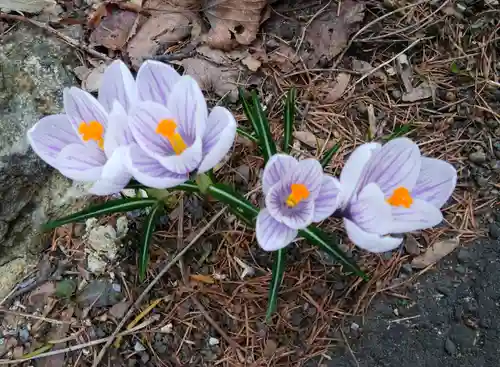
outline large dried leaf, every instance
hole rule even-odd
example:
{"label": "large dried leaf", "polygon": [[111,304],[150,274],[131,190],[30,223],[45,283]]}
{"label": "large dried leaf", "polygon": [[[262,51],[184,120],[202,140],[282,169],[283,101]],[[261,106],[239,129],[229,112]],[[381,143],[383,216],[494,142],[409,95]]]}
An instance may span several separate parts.
{"label": "large dried leaf", "polygon": [[435,263],[439,260],[453,251],[459,244],[459,238],[455,238],[441,241],[435,243],[426,250],[422,255],[415,257],[412,261],[411,265],[415,268],[424,268]]}
{"label": "large dried leaf", "polygon": [[328,93],[322,102],[327,103],[332,103],[336,101],[341,98],[347,88],[348,85],[351,78],[350,74],[344,73],[339,73],[337,76],[333,85],[328,84]]}
{"label": "large dried leaf", "polygon": [[323,11],[322,14],[315,18],[306,30],[306,38],[307,44],[302,45],[302,55],[308,66],[312,68],[316,66],[320,60],[326,63],[330,61],[343,50],[347,43],[350,35],[359,29],[359,23],[364,19],[365,3],[350,0],[340,2],[340,12],[337,16],[337,2],[332,2],[331,6]]}
{"label": "large dried leaf", "polygon": [[128,40],[135,23],[138,16],[136,12],[121,9],[117,7],[109,7],[107,10],[107,15],[99,22],[97,26],[92,32],[90,36],[90,43],[96,45],[100,45],[112,50],[119,50],[123,48]]}
{"label": "large dried leaf", "polygon": [[13,11],[18,12],[32,13],[35,14],[39,13],[43,10],[56,4],[55,0],[0,0],[0,11],[7,12]]}
{"label": "large dried leaf", "polygon": [[267,0],[208,0],[207,5],[205,8],[205,13],[210,23],[211,28],[207,36],[207,42],[212,47],[227,50],[232,49],[236,44],[248,45],[255,40],[261,22],[265,14],[264,11],[267,5]]}
{"label": "large dried leaf", "polygon": [[433,95],[433,88],[428,83],[424,82],[417,87],[412,89],[409,93],[404,93],[401,99],[405,102],[414,102],[432,97]]}
{"label": "large dried leaf", "polygon": [[326,150],[331,148],[336,144],[332,141],[326,142],[325,140],[318,137],[311,132],[307,131],[295,131],[292,136],[302,143],[312,148],[319,150],[325,149]]}
{"label": "large dried leaf", "polygon": [[238,99],[237,83],[239,72],[239,70],[224,66],[220,66],[206,60],[197,58],[188,58],[179,63],[185,68],[185,74],[192,76],[199,84],[204,91],[216,93],[219,97],[227,97],[230,101],[234,102]]}
{"label": "large dried leaf", "polygon": [[191,17],[185,13],[175,12],[154,12],[152,16],[141,26],[133,38],[129,42],[127,49],[132,65],[137,68],[146,59],[156,55],[159,50],[170,46],[186,38],[191,34],[192,28],[192,24]]}

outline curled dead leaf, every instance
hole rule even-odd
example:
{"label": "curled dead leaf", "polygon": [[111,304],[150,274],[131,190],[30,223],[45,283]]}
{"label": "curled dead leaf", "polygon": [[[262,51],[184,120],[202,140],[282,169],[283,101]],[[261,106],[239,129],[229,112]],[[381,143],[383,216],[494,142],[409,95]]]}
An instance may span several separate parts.
{"label": "curled dead leaf", "polygon": [[107,13],[98,23],[97,27],[92,32],[89,39],[91,44],[96,45],[100,45],[112,50],[119,50],[123,48],[128,40],[135,23],[138,16],[136,12],[121,9],[117,7],[106,7]]}
{"label": "curled dead leaf", "polygon": [[250,70],[252,71],[256,71],[260,68],[261,64],[261,62],[252,56],[250,55],[247,56],[240,62],[244,65]]}
{"label": "curled dead leaf", "polygon": [[239,74],[239,70],[224,66],[219,66],[206,60],[197,58],[189,58],[181,61],[180,64],[184,67],[185,71],[184,74],[192,76],[198,83],[203,90],[216,93],[220,97],[228,97],[231,102],[235,102],[238,98],[237,83]]}
{"label": "curled dead leaf", "polygon": [[402,97],[402,100],[406,102],[414,102],[432,97],[434,92],[433,87],[428,84],[428,83],[425,82],[414,88],[408,93],[404,93]]}
{"label": "curled dead leaf", "polygon": [[227,50],[232,49],[236,44],[248,45],[255,40],[260,25],[265,14],[264,10],[267,5],[267,0],[228,0],[224,1],[216,0],[208,0],[207,4],[205,8],[205,13],[210,23],[211,28],[207,36],[207,43],[212,47]]}
{"label": "curled dead leaf", "polygon": [[455,248],[459,246],[459,240],[460,239],[456,238],[440,241],[433,244],[421,255],[414,258],[411,263],[412,267],[420,269],[426,267],[435,263],[442,258],[452,252]]}
{"label": "curled dead leaf", "polygon": [[329,149],[334,146],[334,142],[330,140],[327,144],[325,140],[315,136],[312,132],[306,131],[297,131],[293,132],[294,139],[295,138],[302,143],[307,145],[312,148],[319,150],[325,149]]}
{"label": "curled dead leaf", "polygon": [[347,88],[351,78],[350,74],[344,73],[339,73],[337,76],[333,85],[328,84],[328,89],[326,97],[323,100],[324,103],[332,103],[336,101],[341,98]]}
{"label": "curled dead leaf", "polygon": [[75,67],[74,71],[78,78],[82,81],[81,85],[82,89],[92,93],[93,92],[97,92],[101,84],[101,80],[105,70],[106,70],[107,64],[103,63],[94,68],[90,69],[84,66]]}
{"label": "curled dead leaf", "polygon": [[334,2],[317,17],[312,22],[307,29],[305,39],[310,47],[302,46],[301,52],[308,67],[312,68],[316,66],[321,59],[328,62],[341,52],[346,45],[350,35],[358,30],[360,23],[364,17],[365,3],[350,0],[340,2],[340,11],[337,16],[337,4]]}

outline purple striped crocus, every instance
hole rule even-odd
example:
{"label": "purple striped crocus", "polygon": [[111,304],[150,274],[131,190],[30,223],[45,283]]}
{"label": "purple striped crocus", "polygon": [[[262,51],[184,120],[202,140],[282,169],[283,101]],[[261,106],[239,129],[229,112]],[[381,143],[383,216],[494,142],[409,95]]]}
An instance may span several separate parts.
{"label": "purple striped crocus", "polygon": [[97,100],[90,94],[80,89],[74,87],[64,90],[63,97],[64,113],[44,117],[35,124],[27,133],[28,139],[32,148],[44,161],[58,170],[65,176],[76,181],[93,182],[89,192],[98,195],[106,195],[119,192],[129,181],[131,177],[123,163],[127,145],[133,141],[127,125],[127,112],[137,97],[135,81],[125,64],[120,61],[114,61],[104,72]]}
{"label": "purple striped crocus", "polygon": [[136,180],[147,186],[160,189],[173,187],[182,183],[189,179],[192,173],[203,173],[209,170],[222,160],[233,144],[236,133],[236,121],[230,112],[222,107],[216,107],[208,114],[206,102],[196,81],[189,76],[181,76],[171,67],[165,64],[153,61],[147,61],[141,66],[136,79],[139,101],[129,112],[129,125],[136,143],[130,146],[126,155],[127,167]]}
{"label": "purple striped crocus", "polygon": [[331,176],[324,174],[321,164],[316,159],[306,159],[299,161],[289,155],[277,154],[270,158],[264,169],[262,183],[266,206],[258,215],[256,225],[256,236],[259,245],[266,251],[273,251],[285,247],[295,239],[300,229],[304,229],[313,222],[320,222],[334,213],[337,208],[341,198],[339,181]]}
{"label": "purple striped crocus", "polygon": [[455,188],[457,177],[456,171],[452,165],[444,161],[421,156],[418,146],[408,138],[397,138],[382,146],[376,142],[362,145],[355,150],[347,161],[340,176],[341,190],[341,211],[348,236],[353,243],[369,252],[383,252],[395,249],[401,244],[403,238],[390,236],[390,234],[398,234],[432,227],[440,223],[443,218],[440,208],[446,203]]}

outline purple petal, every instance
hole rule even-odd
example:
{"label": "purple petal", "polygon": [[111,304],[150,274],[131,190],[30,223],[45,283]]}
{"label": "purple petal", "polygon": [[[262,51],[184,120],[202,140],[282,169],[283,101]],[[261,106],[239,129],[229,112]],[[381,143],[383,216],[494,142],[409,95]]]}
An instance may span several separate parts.
{"label": "purple petal", "polygon": [[283,181],[290,185],[296,183],[305,185],[309,191],[311,198],[316,198],[319,193],[320,188],[322,184],[323,178],[323,170],[321,164],[315,159],[306,159],[299,161],[297,166],[295,170],[288,172],[286,176]]}
{"label": "purple petal", "polygon": [[279,222],[285,224],[289,227],[295,229],[303,229],[312,223],[314,212],[314,197],[310,196],[296,205],[295,207],[289,207],[286,203],[286,198],[291,194],[290,185],[284,180],[279,182],[270,189],[265,199],[266,207],[271,215]]}
{"label": "purple petal", "polygon": [[278,183],[281,179],[285,178],[287,173],[292,172],[298,165],[298,161],[291,156],[283,154],[275,154],[270,158],[265,167],[262,178],[262,187],[264,195],[267,195],[271,187]]}
{"label": "purple petal", "polygon": [[349,218],[358,226],[365,231],[382,235],[390,233],[389,229],[391,225],[392,216],[391,215],[391,207],[385,200],[384,195],[380,189],[376,184],[372,183],[364,187],[357,198],[358,199],[352,201],[348,208]]}
{"label": "purple petal", "polygon": [[159,189],[162,189],[174,187],[188,180],[188,174],[181,175],[173,173],[167,170],[156,160],[147,155],[137,144],[133,144],[127,147],[127,152],[125,156],[125,162],[128,169],[136,180],[146,186]]}
{"label": "purple petal", "polygon": [[146,101],[147,102],[142,102],[133,107],[129,115],[129,126],[135,140],[143,150],[151,156],[155,157],[158,156],[173,155],[175,154],[169,141],[161,135],[155,132],[160,121],[164,119],[174,119],[173,114],[165,107],[154,102]]}
{"label": "purple petal", "polygon": [[418,177],[417,182],[412,192],[412,197],[423,200],[434,205],[438,208],[441,208],[447,201],[453,192],[455,188],[457,180],[457,173],[454,167],[450,164],[444,161],[430,158],[422,157],[420,173]]}
{"label": "purple petal", "polygon": [[62,114],[46,116],[40,120],[28,131],[27,136],[30,144],[35,153],[51,166],[55,167],[57,156],[63,148],[70,144],[76,143],[80,143],[80,139],[74,130],[67,116]]}
{"label": "purple petal", "polygon": [[349,157],[344,165],[340,176],[340,180],[342,187],[342,206],[346,205],[350,199],[358,184],[364,167],[375,151],[381,148],[381,144],[377,143],[366,143],[356,148]]}
{"label": "purple petal", "polygon": [[111,112],[108,118],[108,127],[105,134],[104,143],[104,149],[107,156],[111,157],[114,151],[119,147],[128,145],[134,142],[133,136],[129,126],[127,114],[121,104],[115,101]]}
{"label": "purple petal", "polygon": [[340,182],[335,178],[331,176],[327,175],[323,175],[323,181],[318,195],[315,201],[314,210],[313,222],[319,222],[326,219],[330,216],[336,211],[339,206],[341,197],[340,194]]}
{"label": "purple petal", "polygon": [[365,250],[370,252],[379,253],[389,251],[397,248],[402,242],[402,238],[398,238],[387,236],[382,236],[374,233],[370,233],[363,230],[353,222],[345,217],[344,220],[344,225],[346,229],[347,234],[350,240],[357,246]]}
{"label": "purple petal", "polygon": [[193,142],[198,137],[202,137],[206,129],[208,112],[206,102],[201,90],[195,80],[189,76],[182,76],[179,82],[175,85],[173,90],[168,99],[167,106],[174,116],[179,125],[180,134]]}
{"label": "purple petal", "polygon": [[167,105],[168,98],[175,84],[180,80],[181,76],[169,65],[156,61],[148,60],[142,64],[138,72],[136,81],[137,83],[138,96],[140,101],[151,101],[156,102],[165,106]]}
{"label": "purple petal", "polygon": [[420,152],[418,146],[410,140],[406,138],[397,138],[387,143],[379,150],[374,153],[364,168],[358,189],[360,189],[370,183],[376,183],[386,196],[390,196],[396,188],[403,187],[411,191],[415,185],[420,171],[421,159]]}
{"label": "purple petal", "polygon": [[118,147],[103,167],[100,179],[95,182],[89,191],[91,194],[100,195],[111,195],[120,192],[128,183],[132,177],[125,165],[125,156],[128,149],[127,147]]}
{"label": "purple petal", "polygon": [[98,180],[101,176],[103,167],[106,162],[106,157],[103,151],[99,149],[90,149],[89,146],[80,143],[78,144],[70,144],[65,147],[58,156],[54,166],[57,169],[65,176],[76,181],[92,182]]}
{"label": "purple petal", "polygon": [[108,113],[112,111],[114,102],[116,101],[121,104],[127,112],[131,106],[136,101],[137,97],[136,83],[128,67],[120,60],[114,60],[106,69],[102,77],[97,99]]}
{"label": "purple petal", "polygon": [[204,157],[198,169],[198,173],[203,173],[209,170],[222,160],[233,145],[236,134],[236,130],[237,124],[232,114],[227,109],[217,106],[212,109],[207,121],[207,130],[206,130],[202,140],[203,155]]}
{"label": "purple petal", "polygon": [[78,88],[73,87],[64,89],[63,96],[63,100],[65,112],[74,128],[78,134],[80,123],[85,122],[96,121],[103,125],[106,130],[107,124],[107,113],[99,102],[89,93]]}
{"label": "purple petal", "polygon": [[283,224],[277,221],[269,214],[268,210],[264,209],[259,212],[256,223],[256,236],[259,246],[266,251],[275,251],[285,247],[291,243],[296,238],[298,231],[290,228]]}
{"label": "purple petal", "polygon": [[409,208],[399,207],[392,207],[392,214],[393,220],[388,233],[402,233],[414,231],[433,227],[440,223],[443,219],[441,211],[432,204],[419,199],[413,199],[413,202]]}

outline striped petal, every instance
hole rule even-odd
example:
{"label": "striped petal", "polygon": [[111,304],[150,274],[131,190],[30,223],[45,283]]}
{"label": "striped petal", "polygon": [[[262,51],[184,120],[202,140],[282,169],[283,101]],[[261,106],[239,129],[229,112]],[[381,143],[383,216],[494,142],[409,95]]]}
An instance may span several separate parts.
{"label": "striped petal", "polygon": [[259,211],[256,223],[256,236],[259,246],[266,251],[275,251],[285,247],[291,243],[296,238],[298,231],[290,228],[274,219],[266,209]]}
{"label": "striped petal", "polygon": [[92,121],[98,121],[106,130],[107,124],[107,113],[99,102],[89,93],[78,88],[73,87],[64,89],[63,96],[64,110],[75,130],[78,134],[80,123],[84,122],[88,123]]}
{"label": "striped petal", "polygon": [[103,151],[96,149],[89,149],[88,146],[79,143],[77,144],[70,144],[63,148],[59,155],[57,157],[54,167],[60,171],[65,176],[76,181],[93,182],[98,180],[101,176],[103,167],[106,162],[106,157]]}
{"label": "striped petal", "polygon": [[169,97],[175,84],[180,80],[181,76],[169,65],[156,61],[148,60],[142,64],[138,72],[136,82],[137,83],[138,97],[140,101],[152,101],[166,106]]}
{"label": "striped petal", "polygon": [[115,101],[122,105],[126,112],[128,111],[137,98],[137,92],[135,80],[127,66],[120,60],[114,60],[106,69],[102,76],[101,83],[98,94],[98,100],[107,112],[111,112]]}
{"label": "striped petal", "polygon": [[410,208],[398,207],[392,207],[392,218],[393,218],[391,226],[389,230],[390,233],[404,233],[433,227],[440,223],[443,219],[440,209],[432,204],[419,199],[413,199],[413,202]]}
{"label": "striped petal", "polygon": [[425,201],[434,205],[435,207],[440,208],[445,204],[453,192],[455,188],[457,180],[457,173],[455,168],[450,164],[441,160],[423,157],[421,163],[421,169],[415,187],[412,192],[412,196]]}
{"label": "striped petal", "polygon": [[384,234],[390,233],[391,224],[392,220],[391,207],[386,201],[382,192],[375,183],[371,183],[364,187],[356,200],[352,201],[348,209],[348,218],[354,222],[363,230],[371,233]]}
{"label": "striped petal", "polygon": [[348,236],[351,241],[357,246],[367,251],[375,253],[379,253],[388,251],[396,249],[402,242],[403,238],[398,238],[387,236],[382,236],[375,233],[371,233],[363,230],[352,221],[344,217],[344,225]]}
{"label": "striped petal", "polygon": [[103,166],[101,176],[92,186],[89,191],[91,194],[98,195],[111,195],[120,192],[129,182],[132,177],[125,165],[125,156],[127,151],[127,147],[119,147],[114,151],[112,155]]}
{"label": "striped petal", "polygon": [[62,149],[71,144],[80,144],[80,139],[74,130],[67,116],[63,114],[59,114],[57,115],[51,115],[43,118],[34,125],[27,133],[28,140],[32,148],[39,157],[55,168],[58,154],[62,151]]}
{"label": "striped petal", "polygon": [[208,118],[206,130],[202,140],[203,150],[203,159],[198,169],[198,173],[203,173],[209,170],[222,160],[231,148],[234,142],[237,124],[232,114],[226,109],[222,107],[216,106],[212,110]]}
{"label": "striped petal", "polygon": [[113,108],[108,118],[108,127],[105,134],[104,143],[104,149],[107,156],[111,157],[114,151],[119,147],[128,145],[134,142],[134,139],[128,123],[128,116],[121,104],[116,101],[113,104]]}
{"label": "striped petal", "polygon": [[341,198],[340,191],[340,182],[335,178],[331,176],[327,175],[323,175],[323,179],[321,187],[318,195],[315,200],[313,222],[319,222],[324,220],[330,216],[338,209],[340,202]]}
{"label": "striped petal", "polygon": [[267,194],[272,186],[273,186],[286,176],[286,174],[294,170],[298,165],[298,161],[291,156],[284,154],[274,154],[269,160],[265,166],[262,178],[262,188],[264,195],[268,195]]}

